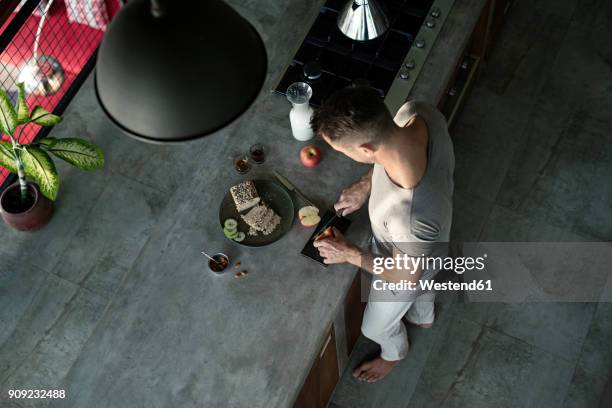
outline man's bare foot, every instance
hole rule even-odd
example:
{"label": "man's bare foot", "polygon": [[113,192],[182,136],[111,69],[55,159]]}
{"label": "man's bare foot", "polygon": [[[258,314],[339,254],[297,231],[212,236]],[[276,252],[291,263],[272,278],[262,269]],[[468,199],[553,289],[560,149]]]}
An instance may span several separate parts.
{"label": "man's bare foot", "polygon": [[362,363],[359,367],[354,370],[353,375],[355,378],[361,381],[371,382],[375,382],[380,380],[386,376],[399,362],[399,360],[393,361],[388,361],[379,356],[372,360]]}

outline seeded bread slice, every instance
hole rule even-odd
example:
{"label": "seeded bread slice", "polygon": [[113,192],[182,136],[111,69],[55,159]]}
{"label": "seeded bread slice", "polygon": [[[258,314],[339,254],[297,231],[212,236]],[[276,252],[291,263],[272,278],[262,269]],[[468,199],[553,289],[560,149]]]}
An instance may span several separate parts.
{"label": "seeded bread slice", "polygon": [[257,205],[260,201],[257,191],[253,182],[249,180],[250,181],[245,181],[231,187],[230,191],[238,212],[245,211]]}
{"label": "seeded bread slice", "polygon": [[262,202],[249,210],[245,215],[241,215],[242,218],[254,232],[261,232],[265,235],[268,235],[275,230],[280,223],[281,219],[275,212],[264,203]]}

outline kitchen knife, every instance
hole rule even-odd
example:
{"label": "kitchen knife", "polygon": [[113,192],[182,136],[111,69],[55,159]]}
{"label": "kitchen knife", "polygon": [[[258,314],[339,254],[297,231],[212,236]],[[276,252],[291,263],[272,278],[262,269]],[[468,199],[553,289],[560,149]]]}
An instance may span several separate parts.
{"label": "kitchen knife", "polygon": [[290,191],[292,191],[296,193],[307,205],[315,207],[317,207],[308,199],[286,178],[279,173],[275,170],[273,170],[273,172],[275,176],[281,184],[282,184]]}

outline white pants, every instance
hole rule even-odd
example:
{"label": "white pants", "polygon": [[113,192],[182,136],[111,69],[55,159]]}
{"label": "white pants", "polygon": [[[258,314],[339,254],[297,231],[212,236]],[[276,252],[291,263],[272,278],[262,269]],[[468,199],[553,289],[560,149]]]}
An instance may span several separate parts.
{"label": "white pants", "polygon": [[435,292],[425,292],[411,301],[369,301],[366,307],[361,328],[363,335],[379,344],[381,348],[381,356],[384,360],[393,361],[402,359],[407,355],[409,348],[406,328],[402,322],[402,318],[405,314],[408,321],[417,324],[431,324],[434,320],[434,306]]}

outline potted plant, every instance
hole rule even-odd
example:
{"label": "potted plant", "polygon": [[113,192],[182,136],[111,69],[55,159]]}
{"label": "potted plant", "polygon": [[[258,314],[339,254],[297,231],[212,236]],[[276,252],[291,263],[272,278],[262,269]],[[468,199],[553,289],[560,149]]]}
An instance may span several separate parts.
{"label": "potted plant", "polygon": [[18,176],[18,182],[11,185],[0,195],[0,214],[6,223],[17,230],[30,231],[39,229],[49,221],[53,208],[53,201],[56,199],[59,187],[59,177],[51,155],[61,159],[83,170],[94,170],[104,167],[104,155],[96,145],[86,140],[74,138],[59,138],[47,137],[29,144],[23,144],[20,139],[25,125],[32,123],[42,126],[53,126],[61,122],[61,117],[53,114],[38,106],[30,111],[25,98],[24,86],[20,82],[16,107],[12,102],[4,90],[0,90],[0,130],[9,140],[0,140],[0,165]]}

